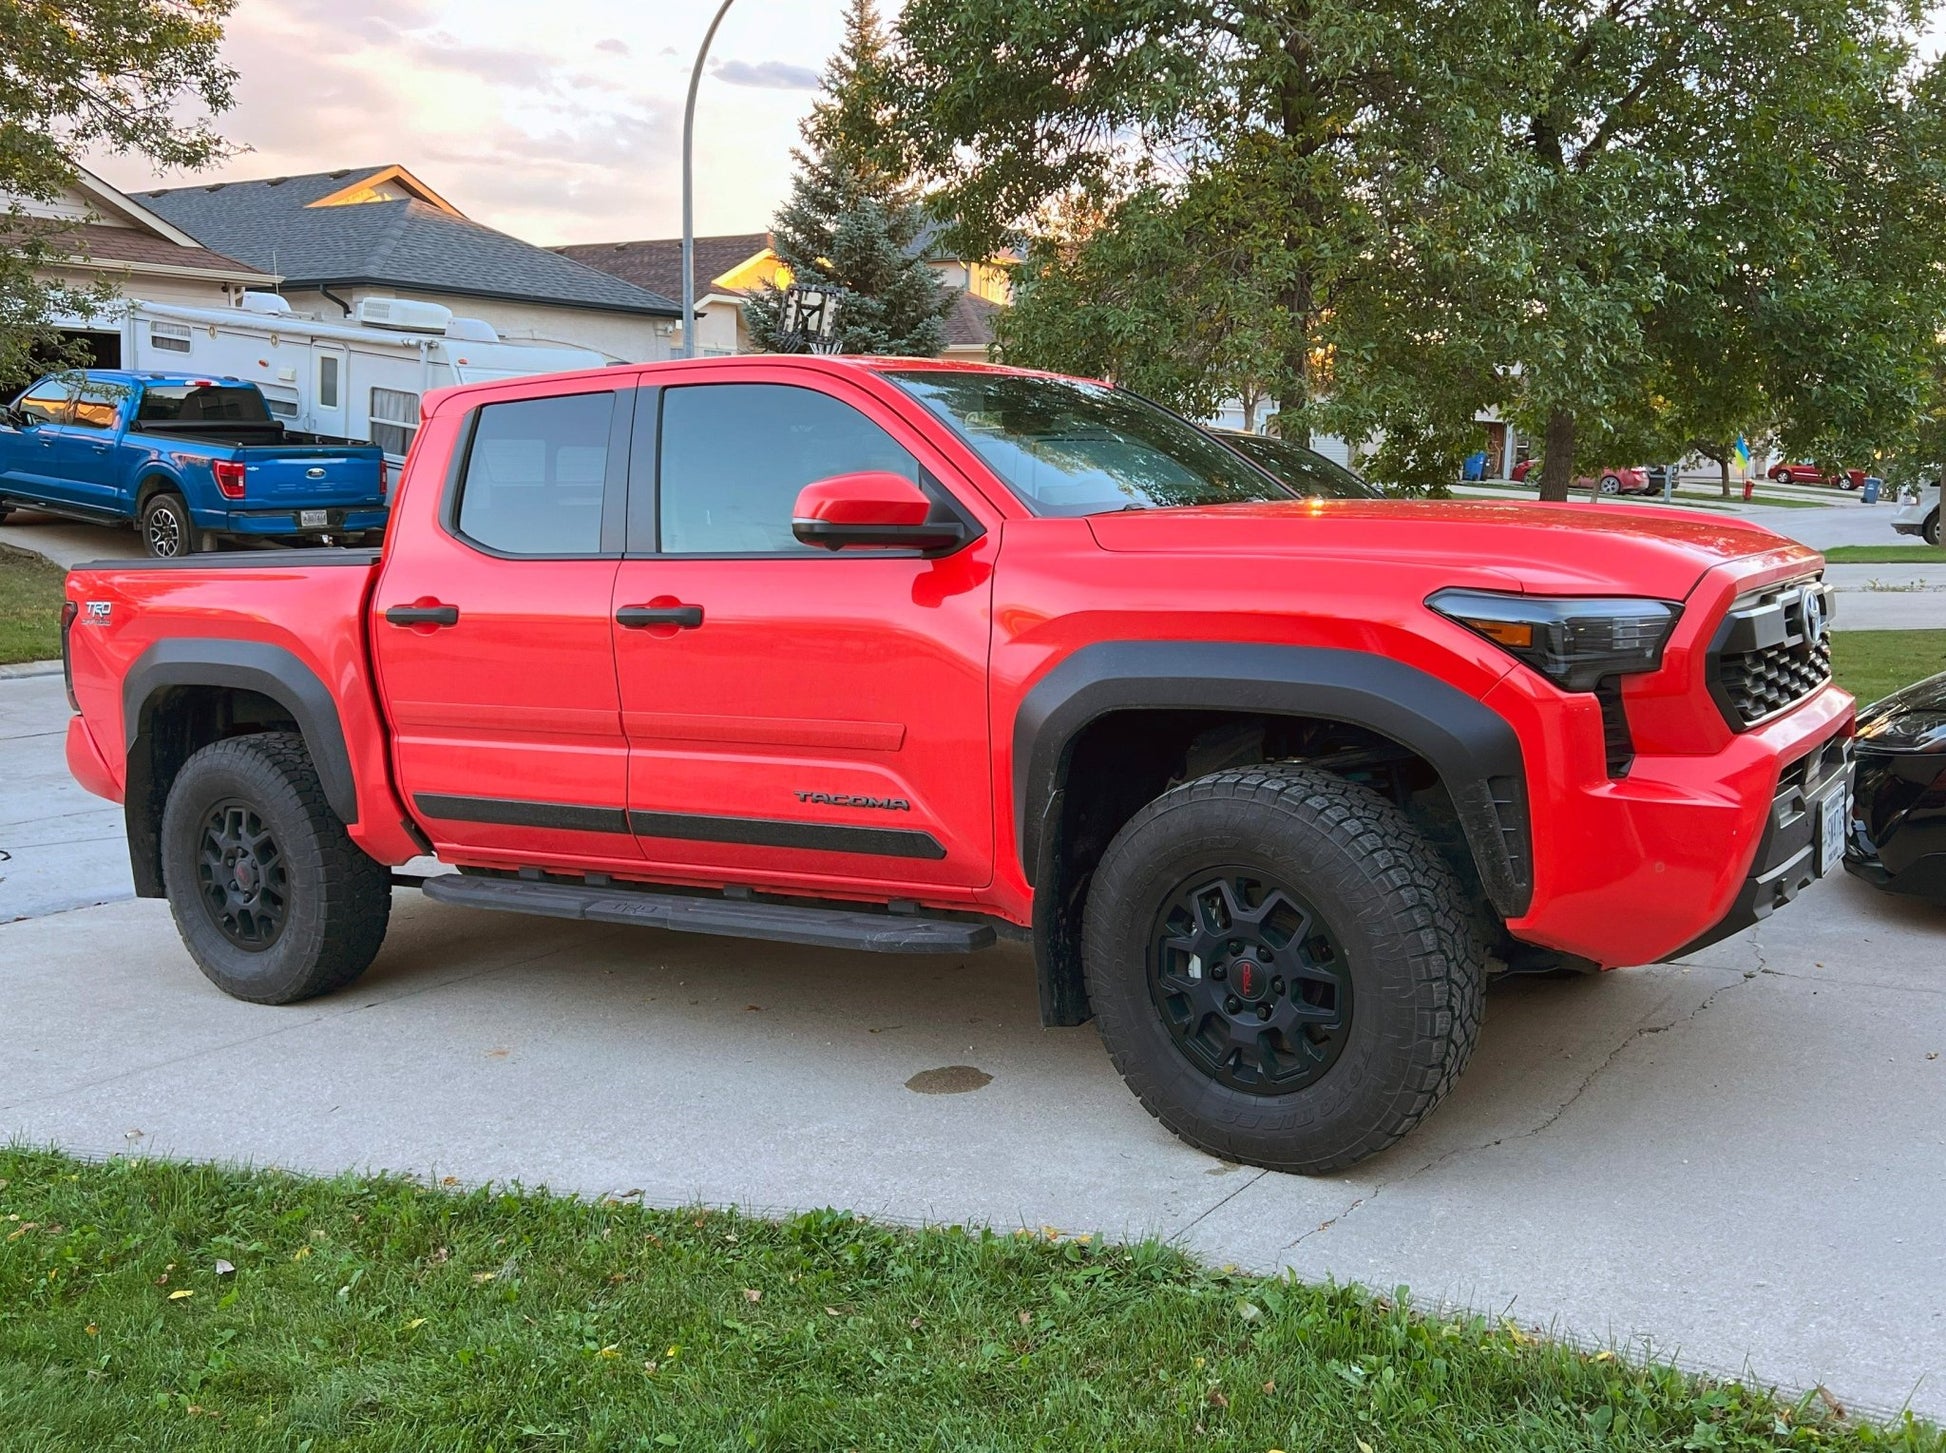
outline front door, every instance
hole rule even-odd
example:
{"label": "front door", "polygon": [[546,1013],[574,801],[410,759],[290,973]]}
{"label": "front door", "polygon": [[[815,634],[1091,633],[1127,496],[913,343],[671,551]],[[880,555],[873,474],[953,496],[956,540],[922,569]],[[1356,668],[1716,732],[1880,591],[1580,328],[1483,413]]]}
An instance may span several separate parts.
{"label": "front door", "polygon": [[319,342],[312,346],[312,430],[321,435],[340,438],[349,437],[347,422],[347,402],[350,384],[348,376],[349,354],[343,345]]}
{"label": "front door", "polygon": [[0,489],[21,498],[68,505],[77,502],[77,492],[56,470],[55,446],[71,409],[74,389],[69,382],[58,377],[41,381],[14,402],[16,421],[0,423]]}
{"label": "front door", "polygon": [[91,379],[83,384],[71,406],[68,421],[55,432],[51,441],[53,467],[69,487],[72,503],[110,513],[125,509],[119,490],[120,482],[116,448],[123,416],[132,411],[134,386]]}
{"label": "front door", "polygon": [[[972,889],[990,881],[994,856],[986,677],[996,526],[946,489],[949,466],[862,386],[834,378],[811,389],[755,364],[730,372],[720,369],[640,393],[630,493],[630,552],[615,580],[616,662],[630,752],[627,807],[644,854],[658,875],[760,880],[843,894],[849,881]],[[907,475],[985,534],[946,559],[865,549],[833,553],[798,544],[791,531],[792,506],[803,485],[846,472],[886,469]]]}
{"label": "front door", "polygon": [[392,729],[395,775],[408,806],[442,854],[458,861],[511,867],[640,862],[624,809],[628,765],[613,659],[611,600],[621,550],[632,376],[596,390],[586,380],[524,383],[518,396],[438,418],[424,458],[454,461],[442,488],[433,480],[406,492],[401,505],[413,515],[391,531],[373,601],[370,635]]}

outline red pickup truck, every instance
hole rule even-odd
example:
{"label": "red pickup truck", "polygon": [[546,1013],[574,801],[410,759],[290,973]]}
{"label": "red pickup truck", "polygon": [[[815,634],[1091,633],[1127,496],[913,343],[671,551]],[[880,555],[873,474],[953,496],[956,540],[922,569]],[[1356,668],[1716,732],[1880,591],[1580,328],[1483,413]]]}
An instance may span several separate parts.
{"label": "red pickup truck", "polygon": [[1308,1173],[1340,1169],[1404,1136],[1451,1088],[1474,1044],[1491,973],[1652,963],[1756,922],[1842,860],[1854,701],[1831,683],[1820,556],[1754,526],[1649,507],[1613,517],[1530,503],[1303,500],[1216,438],[1107,385],[1005,369],[863,358],[722,358],[467,386],[430,395],[381,551],[300,551],[85,565],[69,577],[70,766],[87,788],[123,803],[138,892],[167,898],[194,959],[229,994],[282,1004],[346,986],[380,950],[399,865],[430,852],[459,871],[406,882],[447,903],[869,951],[964,954],[1006,936],[1032,940],[1047,1024],[1097,1023],[1118,1070],[1168,1128],[1215,1155]]}

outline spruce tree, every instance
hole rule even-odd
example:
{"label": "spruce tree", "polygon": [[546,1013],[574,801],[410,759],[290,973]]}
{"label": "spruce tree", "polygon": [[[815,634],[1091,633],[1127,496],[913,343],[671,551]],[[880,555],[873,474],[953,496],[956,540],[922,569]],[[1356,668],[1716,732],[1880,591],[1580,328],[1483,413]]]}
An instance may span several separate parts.
{"label": "spruce tree", "polygon": [[[792,152],[798,167],[789,199],[773,220],[773,246],[799,285],[838,289],[835,352],[932,357],[943,345],[943,320],[953,298],[934,278],[916,245],[927,225],[908,162],[886,122],[891,106],[891,74],[886,33],[875,0],[850,0],[844,41],[824,75],[824,94],[802,127],[803,145]],[[745,312],[752,335],[773,352],[804,351],[806,341],[784,330],[784,292],[772,287],[752,298]]]}

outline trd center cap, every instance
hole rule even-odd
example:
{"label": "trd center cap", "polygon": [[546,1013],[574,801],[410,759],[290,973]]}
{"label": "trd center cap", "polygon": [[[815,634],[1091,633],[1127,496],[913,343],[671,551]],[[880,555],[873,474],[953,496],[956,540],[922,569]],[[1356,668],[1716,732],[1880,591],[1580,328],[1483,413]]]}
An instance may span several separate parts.
{"label": "trd center cap", "polygon": [[250,893],[256,885],[257,875],[255,865],[250,859],[240,858],[233,866],[233,880],[237,891],[246,894]]}
{"label": "trd center cap", "polygon": [[1254,1001],[1261,997],[1268,988],[1270,976],[1264,967],[1251,959],[1245,958],[1233,964],[1230,971],[1229,980],[1232,988],[1239,998]]}

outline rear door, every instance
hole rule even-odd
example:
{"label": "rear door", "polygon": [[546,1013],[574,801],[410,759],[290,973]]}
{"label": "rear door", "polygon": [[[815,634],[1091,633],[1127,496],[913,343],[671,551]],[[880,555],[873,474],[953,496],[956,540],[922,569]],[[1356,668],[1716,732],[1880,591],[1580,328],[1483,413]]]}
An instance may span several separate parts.
{"label": "rear door", "polygon": [[597,388],[584,379],[528,385],[516,396],[436,419],[422,453],[451,460],[444,481],[422,481],[404,495],[374,594],[370,632],[384,700],[392,724],[395,773],[403,795],[441,853],[456,861],[511,866],[640,862],[624,813],[627,766],[611,640],[613,586],[622,550],[632,375]]}
{"label": "rear door", "polygon": [[[698,373],[640,393],[630,500],[629,554],[616,577],[616,657],[630,758],[627,807],[645,856],[657,872],[843,889],[846,882],[975,888],[991,880],[993,856],[986,672],[997,521],[962,483],[955,502],[949,463],[861,383],[754,365]],[[904,473],[984,533],[946,559],[892,551],[827,552],[798,544],[791,531],[792,504],[808,482],[874,468]],[[640,608],[691,610],[692,625],[623,625]]]}

